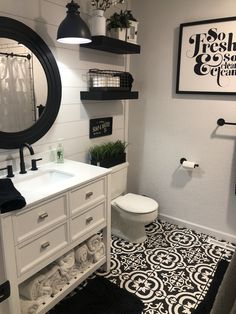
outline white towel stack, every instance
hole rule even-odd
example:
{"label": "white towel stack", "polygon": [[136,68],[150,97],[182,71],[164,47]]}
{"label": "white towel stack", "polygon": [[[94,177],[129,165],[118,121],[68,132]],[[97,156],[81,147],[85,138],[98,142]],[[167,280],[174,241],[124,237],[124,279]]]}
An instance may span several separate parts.
{"label": "white towel stack", "polygon": [[20,299],[21,313],[24,314],[35,314],[37,312],[39,305],[40,304],[36,301],[31,301],[23,299]]}
{"label": "white towel stack", "polygon": [[84,243],[80,245],[73,250],[70,251],[35,275],[20,285],[19,291],[21,298],[20,302],[21,304],[21,310],[22,314],[35,314],[41,302],[45,302],[49,297],[57,294],[72,278],[85,271],[90,267],[92,263],[95,263],[101,259],[105,254],[105,246],[99,234],[93,236]]}
{"label": "white towel stack", "polygon": [[42,295],[43,291],[42,286],[43,288],[43,281],[45,278],[45,276],[41,274],[37,274],[24,282],[20,287],[20,295],[24,297],[29,300],[36,300]]}
{"label": "white towel stack", "polygon": [[59,271],[61,276],[63,280],[67,282],[77,275],[77,271],[75,267],[75,253],[73,249],[66,254],[64,255],[59,259],[56,262],[59,267]]}
{"label": "white towel stack", "polygon": [[101,239],[101,236],[97,234],[97,235],[92,236],[90,239],[88,239],[86,243],[88,248],[88,252],[92,259],[93,264],[94,263],[100,260],[105,254],[105,246]]}
{"label": "white towel stack", "polygon": [[59,272],[59,267],[57,264],[53,263],[42,270],[41,272],[44,276],[45,277],[42,283],[42,288],[45,292],[43,295],[42,293],[40,297],[45,297],[45,299],[46,299],[52,295],[54,295],[60,291],[60,290],[66,283],[62,278]]}
{"label": "white towel stack", "polygon": [[75,249],[75,256],[76,266],[79,271],[80,272],[84,272],[91,264],[91,262],[89,258],[88,252],[88,248],[86,244],[83,244],[81,245]]}

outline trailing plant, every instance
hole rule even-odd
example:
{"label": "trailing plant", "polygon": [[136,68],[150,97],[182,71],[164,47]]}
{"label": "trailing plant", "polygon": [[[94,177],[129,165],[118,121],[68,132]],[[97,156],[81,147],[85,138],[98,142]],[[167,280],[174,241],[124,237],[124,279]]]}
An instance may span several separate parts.
{"label": "trailing plant", "polygon": [[127,146],[127,143],[126,143],[122,141],[118,140],[114,142],[110,142],[98,145],[93,146],[89,149],[90,159],[94,161],[95,162],[100,162],[106,160],[110,160],[116,158],[122,154],[124,154]]}
{"label": "trailing plant", "polygon": [[126,10],[126,12],[128,20],[135,21],[137,21],[136,18],[135,19],[131,11],[132,10]]}
{"label": "trailing plant", "polygon": [[110,16],[111,17],[107,19],[107,27],[108,31],[109,31],[114,28],[116,29],[118,28],[122,29],[125,28],[129,28],[131,24],[130,22],[130,18],[132,14],[130,10],[128,10],[122,11],[121,9],[120,13],[115,12],[114,14]]}
{"label": "trailing plant", "polygon": [[124,0],[92,0],[91,3],[91,4],[95,9],[100,10],[106,11],[108,9],[112,6],[119,4],[122,4],[126,1]]}

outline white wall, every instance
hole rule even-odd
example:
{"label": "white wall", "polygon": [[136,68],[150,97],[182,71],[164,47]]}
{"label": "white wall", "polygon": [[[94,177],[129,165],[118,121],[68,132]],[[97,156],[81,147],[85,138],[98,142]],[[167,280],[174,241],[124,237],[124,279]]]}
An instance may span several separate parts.
{"label": "white wall", "polygon": [[[236,197],[234,193],[236,180],[236,155],[235,150],[236,126],[217,127],[216,120],[221,117],[228,121],[236,122],[236,96],[178,95],[175,92],[178,44],[178,28],[181,23],[236,15],[236,5],[234,0],[164,0],[149,0],[144,2],[133,0],[132,5],[133,11],[139,22],[139,29],[138,40],[142,48],[141,55],[132,57],[131,71],[137,79],[136,86],[140,91],[140,100],[130,106],[129,121],[129,190],[150,196],[158,201],[161,218],[169,219],[181,224],[236,242]],[[193,171],[187,171],[180,167],[179,161],[181,157],[196,161],[201,167]]]}
{"label": "white wall", "polygon": [[[0,7],[0,15],[13,18],[24,23],[36,31],[48,45],[55,57],[59,67],[62,83],[62,99],[60,111],[56,121],[53,126],[45,136],[33,145],[37,157],[43,157],[44,162],[54,159],[54,151],[59,141],[63,143],[65,151],[65,157],[71,159],[81,161],[88,161],[88,149],[91,145],[106,141],[120,139],[125,140],[125,106],[123,101],[109,101],[99,102],[95,101],[82,103],[80,99],[80,91],[87,90],[86,74],[89,68],[124,70],[128,59],[124,56],[82,48],[77,45],[68,45],[56,43],[56,35],[58,26],[66,15],[66,10],[65,5],[70,1],[62,0],[17,0],[13,1],[5,0],[1,0]],[[109,117],[107,116],[113,116],[113,134],[110,136],[89,140],[89,118]],[[18,154],[18,150],[6,150],[0,149],[0,166],[11,163],[12,158],[15,169],[19,168]],[[85,20],[89,20],[89,15],[91,11],[89,0],[81,0],[80,3],[82,16]],[[115,8],[111,8],[105,13],[109,16]],[[30,157],[27,162],[29,167],[30,161]],[[25,154],[30,153],[25,149]],[[122,9],[119,6],[117,10]]]}

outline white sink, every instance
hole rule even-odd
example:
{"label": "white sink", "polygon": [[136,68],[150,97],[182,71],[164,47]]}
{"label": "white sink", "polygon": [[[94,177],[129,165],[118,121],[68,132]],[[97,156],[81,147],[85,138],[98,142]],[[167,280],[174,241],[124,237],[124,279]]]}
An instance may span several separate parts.
{"label": "white sink", "polygon": [[31,190],[46,189],[56,184],[61,183],[73,177],[74,175],[69,173],[56,170],[45,170],[45,171],[27,175],[26,176],[22,175],[22,178],[18,179],[14,182],[14,185],[18,188],[22,190]]}

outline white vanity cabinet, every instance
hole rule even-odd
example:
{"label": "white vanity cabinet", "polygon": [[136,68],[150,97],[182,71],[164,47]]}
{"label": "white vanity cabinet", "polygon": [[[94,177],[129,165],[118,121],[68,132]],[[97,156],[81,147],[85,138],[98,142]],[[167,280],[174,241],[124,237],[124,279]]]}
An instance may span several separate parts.
{"label": "white vanity cabinet", "polygon": [[[4,265],[0,265],[4,272],[6,278],[10,281],[11,289],[11,296],[0,304],[0,314],[20,314],[19,285],[57,259],[86,240],[97,232],[102,231],[106,252],[104,257],[68,283],[62,290],[39,307],[37,313],[45,313],[49,310],[65,296],[90,275],[103,265],[105,270],[108,271],[110,266],[110,170],[70,161],[66,161],[64,165],[53,165],[59,171],[68,171],[74,175],[71,179],[66,180],[65,184],[60,184],[55,187],[39,190],[35,195],[30,195],[27,202],[27,194],[26,196],[27,206],[23,209],[0,215],[1,247],[3,254]],[[44,168],[40,171],[46,171]],[[39,173],[33,175],[39,175]],[[23,190],[21,192],[23,196]]]}

